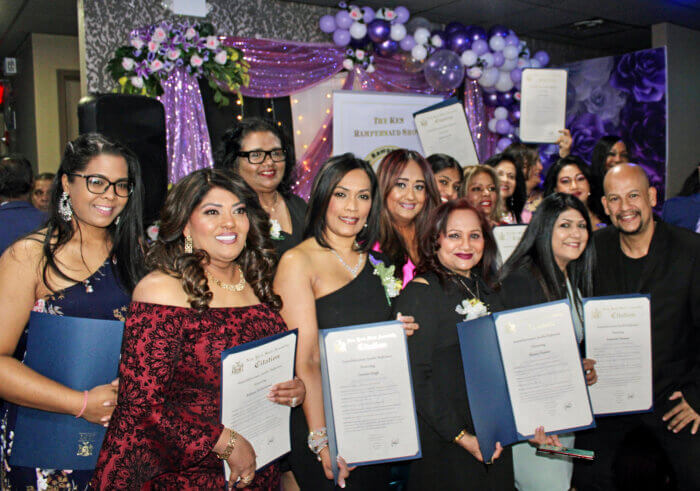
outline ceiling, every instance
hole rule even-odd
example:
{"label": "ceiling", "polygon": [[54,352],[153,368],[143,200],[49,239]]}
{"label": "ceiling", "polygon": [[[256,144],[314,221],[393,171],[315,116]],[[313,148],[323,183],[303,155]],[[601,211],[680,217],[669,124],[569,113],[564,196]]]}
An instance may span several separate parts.
{"label": "ceiling", "polygon": [[[367,0],[356,3],[377,8],[388,5],[402,4],[410,10],[413,16],[423,16],[434,22],[446,23],[456,21],[488,27],[494,24],[502,24],[527,37],[547,41],[614,52],[623,52],[651,47],[651,25],[665,21],[700,31],[700,0],[413,0],[383,1]],[[77,0],[0,0],[0,58],[13,54],[30,32],[53,34],[77,35]],[[570,27],[572,23],[600,17],[606,21],[602,26],[589,30],[577,31]],[[338,0],[294,0],[303,3],[333,7],[337,6]]]}

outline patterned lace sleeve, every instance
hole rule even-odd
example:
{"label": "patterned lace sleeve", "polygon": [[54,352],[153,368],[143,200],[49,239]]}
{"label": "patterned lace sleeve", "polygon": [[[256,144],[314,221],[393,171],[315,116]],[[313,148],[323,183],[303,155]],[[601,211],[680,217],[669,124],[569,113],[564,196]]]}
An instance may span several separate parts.
{"label": "patterned lace sleeve", "polygon": [[183,353],[186,327],[194,321],[190,310],[149,304],[132,303],[126,322],[119,371],[119,388],[118,405],[113,414],[100,454],[96,471],[90,486],[95,489],[140,489],[155,476],[190,468],[207,460],[217,461],[211,451],[223,428],[218,419],[218,407],[208,401],[198,404],[182,404],[174,383]]}

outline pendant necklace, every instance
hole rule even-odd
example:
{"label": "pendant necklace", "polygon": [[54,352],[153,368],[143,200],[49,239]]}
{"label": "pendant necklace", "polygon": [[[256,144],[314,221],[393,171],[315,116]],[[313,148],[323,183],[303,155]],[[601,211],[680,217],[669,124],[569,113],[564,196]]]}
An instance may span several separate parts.
{"label": "pendant necklace", "polygon": [[243,273],[241,267],[237,265],[240,278],[239,282],[237,284],[233,284],[225,283],[218,279],[213,276],[209,271],[205,271],[207,277],[219,287],[225,290],[233,292],[239,292],[243,290],[245,286],[246,281]]}
{"label": "pendant necklace", "polygon": [[474,299],[480,300],[479,295],[479,289],[478,280],[475,280],[476,288],[476,296],[474,293],[460,277],[456,277],[457,280]]}
{"label": "pendant necklace", "polygon": [[335,249],[330,248],[330,250],[338,259],[345,268],[351,273],[353,278],[357,276],[364,257],[364,253],[360,253],[357,264],[353,267],[349,266],[346,262]]}

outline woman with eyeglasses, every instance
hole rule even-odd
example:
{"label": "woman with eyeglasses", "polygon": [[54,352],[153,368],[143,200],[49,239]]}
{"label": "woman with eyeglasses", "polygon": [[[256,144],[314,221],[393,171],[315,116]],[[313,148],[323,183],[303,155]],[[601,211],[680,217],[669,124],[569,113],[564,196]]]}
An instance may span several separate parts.
{"label": "woman with eyeglasses", "polygon": [[240,176],[254,190],[263,209],[269,216],[271,224],[271,234],[278,256],[297,245],[303,240],[304,220],[307,206],[303,199],[293,194],[291,190],[292,173],[295,162],[292,146],[280,126],[269,121],[257,118],[246,118],[224,133],[215,168],[229,169]]}
{"label": "woman with eyeglasses", "polygon": [[[97,134],[85,134],[68,143],[52,190],[46,227],[13,244],[0,259],[0,397],[9,403],[2,412],[0,426],[0,489],[86,489],[93,470],[39,469],[9,465],[15,425],[17,405],[82,418],[96,425],[107,426],[117,401],[117,380],[82,391],[72,389],[36,372],[13,357],[13,353],[23,342],[25,328],[32,310],[54,315],[110,320],[123,320],[134,287],[145,271],[142,244],[142,209],[143,191],[138,160],[131,151]],[[46,434],[43,438],[52,439],[54,435]]]}

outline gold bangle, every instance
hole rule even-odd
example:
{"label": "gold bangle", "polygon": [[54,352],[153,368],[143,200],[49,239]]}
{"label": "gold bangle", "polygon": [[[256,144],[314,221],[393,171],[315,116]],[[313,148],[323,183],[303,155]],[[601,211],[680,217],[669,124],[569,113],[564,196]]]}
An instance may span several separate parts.
{"label": "gold bangle", "polygon": [[454,442],[457,443],[467,434],[467,431],[464,429],[462,429],[458,435],[454,438]]}
{"label": "gold bangle", "polygon": [[221,454],[216,453],[217,457],[222,460],[227,460],[230,456],[234,449],[237,439],[238,435],[234,430],[230,429],[230,437],[228,442],[224,450]]}

